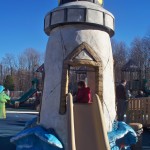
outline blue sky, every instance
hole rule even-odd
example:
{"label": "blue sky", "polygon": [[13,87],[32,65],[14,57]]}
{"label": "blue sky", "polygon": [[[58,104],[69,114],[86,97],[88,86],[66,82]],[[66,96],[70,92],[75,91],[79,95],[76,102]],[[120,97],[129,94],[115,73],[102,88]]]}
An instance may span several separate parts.
{"label": "blue sky", "polygon": [[[42,52],[46,51],[45,50],[48,37],[43,30],[43,24],[45,14],[49,11],[57,6],[57,0],[0,0],[0,59],[7,53],[13,53],[17,55],[27,48],[34,48]],[[104,7],[113,13],[116,19],[116,33],[114,38],[119,41],[125,41],[129,45],[133,38],[137,36],[143,37],[146,33],[150,32],[150,0],[142,0],[144,1],[136,0],[104,0]]]}

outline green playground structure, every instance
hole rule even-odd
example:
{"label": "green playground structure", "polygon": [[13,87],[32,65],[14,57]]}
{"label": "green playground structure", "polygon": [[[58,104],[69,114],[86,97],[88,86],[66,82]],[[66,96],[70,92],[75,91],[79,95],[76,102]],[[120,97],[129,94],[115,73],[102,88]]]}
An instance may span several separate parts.
{"label": "green playground structure", "polygon": [[18,104],[26,102],[29,98],[33,96],[37,91],[38,84],[39,82],[37,78],[34,78],[32,81],[32,88],[31,88],[19,98],[17,99],[11,99],[11,104],[13,105],[17,103],[20,103]]}
{"label": "green playground structure", "polygon": [[144,82],[144,92],[148,95],[146,96],[150,96],[150,80],[146,79],[142,82]]}
{"label": "green playground structure", "polygon": [[11,104],[15,104],[17,102],[22,103],[28,100],[33,94],[37,92],[37,89],[32,88],[30,89],[18,99],[14,100],[15,99],[11,99]]}

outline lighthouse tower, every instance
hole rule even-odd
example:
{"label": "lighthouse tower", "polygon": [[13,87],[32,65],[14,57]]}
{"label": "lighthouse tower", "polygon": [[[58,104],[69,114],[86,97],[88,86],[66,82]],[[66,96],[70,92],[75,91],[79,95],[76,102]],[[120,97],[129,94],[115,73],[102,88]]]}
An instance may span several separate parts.
{"label": "lighthouse tower", "polygon": [[[115,119],[116,114],[115,109],[114,75],[113,68],[113,60],[111,44],[110,39],[114,34],[114,18],[112,14],[101,6],[101,0],[61,0],[58,7],[49,12],[45,17],[45,21],[44,28],[45,32],[49,37],[46,50],[45,65],[45,77],[44,88],[41,111],[40,118],[40,124],[47,128],[53,128],[56,132],[62,141],[66,150],[71,150],[68,145],[70,144],[69,140],[70,136],[69,137],[70,132],[68,124],[70,121],[68,117],[69,110],[68,109],[68,103],[66,97],[70,90],[70,86],[69,86],[72,81],[71,75],[75,72],[76,74],[76,80],[82,79],[84,78],[87,84],[91,89],[93,97],[96,94],[99,100],[102,105],[102,110],[98,110],[103,112],[104,120],[103,119],[107,131],[111,131],[112,127],[112,124]],[[78,110],[74,118],[74,129],[77,125],[81,127],[85,122],[85,127],[89,125],[92,120],[96,115],[90,115],[95,109],[89,112],[93,104],[85,104],[85,108],[79,104],[76,104],[75,109]],[[85,114],[89,114],[89,120],[83,121],[86,117],[80,118]],[[80,69],[85,72],[85,78],[78,73]],[[82,150],[85,148],[76,148],[76,150]],[[94,139],[95,132],[91,135]],[[80,130],[81,135],[83,130]],[[75,86],[75,82],[74,84],[71,86]],[[76,144],[77,147],[80,145]],[[95,150],[97,148],[92,148]],[[77,135],[76,130],[75,133]]]}

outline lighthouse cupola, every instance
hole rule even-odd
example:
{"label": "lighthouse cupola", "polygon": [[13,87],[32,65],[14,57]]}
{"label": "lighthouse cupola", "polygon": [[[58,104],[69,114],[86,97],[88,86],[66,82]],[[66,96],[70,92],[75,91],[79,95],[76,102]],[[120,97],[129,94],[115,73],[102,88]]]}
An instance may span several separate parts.
{"label": "lighthouse cupola", "polygon": [[78,1],[85,1],[98,4],[101,5],[103,4],[103,0],[59,0],[59,4],[61,5],[66,3]]}

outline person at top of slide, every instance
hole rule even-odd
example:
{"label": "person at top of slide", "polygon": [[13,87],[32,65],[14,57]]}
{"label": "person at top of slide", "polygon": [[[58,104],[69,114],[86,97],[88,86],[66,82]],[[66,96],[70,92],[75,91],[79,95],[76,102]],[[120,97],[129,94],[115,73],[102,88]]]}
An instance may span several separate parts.
{"label": "person at top of slide", "polygon": [[77,97],[77,102],[80,103],[91,103],[92,102],[91,99],[91,91],[89,87],[86,87],[85,82],[83,81],[79,81],[78,84],[78,90],[77,95],[76,99]]}

